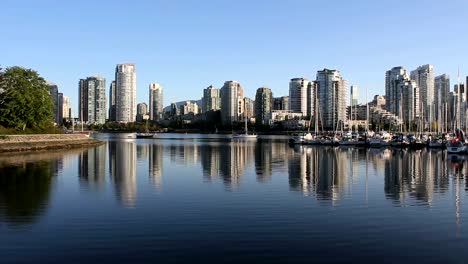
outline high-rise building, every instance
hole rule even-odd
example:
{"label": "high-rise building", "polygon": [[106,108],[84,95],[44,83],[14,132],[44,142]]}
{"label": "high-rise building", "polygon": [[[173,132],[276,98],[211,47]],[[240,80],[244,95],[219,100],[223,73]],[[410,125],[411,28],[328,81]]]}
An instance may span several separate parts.
{"label": "high-rise building", "polygon": [[63,119],[69,120],[71,117],[71,105],[70,98],[67,96],[63,96],[63,103],[62,107]]}
{"label": "high-rise building", "polygon": [[242,115],[244,112],[244,102],[243,89],[240,84],[236,81],[232,80],[233,81],[226,81],[220,91],[221,95],[221,120],[223,124],[231,124],[232,122],[236,122],[242,120]]}
{"label": "high-rise building", "polygon": [[389,112],[403,119],[403,123],[409,124],[419,117],[420,110],[419,89],[416,81],[410,79],[406,71],[403,67],[395,67],[386,72],[386,97],[385,95],[386,103],[386,107]]}
{"label": "high-rise building", "polygon": [[442,75],[435,77],[435,83],[434,88],[435,86],[434,92],[435,116],[434,118],[438,121],[439,127],[444,128],[444,129],[439,131],[445,131],[449,123],[448,106],[449,102],[450,84],[450,78],[448,74],[442,74]]}
{"label": "high-rise building", "polygon": [[315,81],[310,81],[307,87],[307,115],[310,119],[316,113],[315,108],[316,100],[319,98],[316,98],[317,92],[317,82]]}
{"label": "high-rise building", "polygon": [[317,72],[316,86],[317,92],[317,97],[319,105],[319,110],[323,124],[323,127],[330,129],[335,129],[347,121],[346,109],[347,103],[347,82],[342,77],[339,71],[335,70],[326,69]]}
{"label": "high-rise building", "polygon": [[144,103],[141,103],[137,104],[137,115],[136,120],[140,122],[146,119],[148,112],[148,108],[147,104],[143,102]]}
{"label": "high-rise building", "polygon": [[80,120],[88,124],[104,124],[106,120],[106,99],[105,82],[105,78],[98,76],[91,76],[84,79],[80,79],[79,84],[79,112]]}
{"label": "high-rise building", "polygon": [[281,97],[275,97],[274,100],[273,106],[273,110],[289,110],[289,96],[283,96]]}
{"label": "high-rise building", "polygon": [[58,97],[57,114],[57,124],[63,124],[64,113],[63,109],[64,101],[64,97],[63,93],[58,93]]}
{"label": "high-rise building", "polygon": [[258,124],[265,125],[269,125],[269,121],[271,118],[271,113],[273,109],[273,94],[270,88],[263,87],[259,87],[256,92],[255,103],[255,111],[256,123]]}
{"label": "high-rise building", "polygon": [[249,119],[255,116],[255,101],[250,98],[246,97],[244,97],[244,117],[248,118]]}
{"label": "high-rise building", "polygon": [[130,122],[134,122],[136,118],[136,79],[135,64],[131,63],[126,63],[122,64],[118,64],[116,67],[115,77],[116,85],[116,96],[115,100],[116,112],[116,121],[124,123]]}
{"label": "high-rise building", "polygon": [[386,71],[385,92],[386,106],[388,111],[396,115],[400,115],[400,108],[401,92],[398,87],[402,82],[409,81],[409,77],[406,71],[403,67],[399,66],[400,67],[393,67],[390,71]]}
{"label": "high-rise building", "polygon": [[421,111],[419,112],[423,115],[424,119],[430,123],[434,120],[434,80],[434,70],[431,64],[419,66],[416,70],[410,72],[410,76],[411,80],[414,80],[419,88],[420,102],[419,106]]}
{"label": "high-rise building", "polygon": [[351,89],[350,87],[351,93],[351,100],[350,105],[353,106],[358,105],[359,93],[359,91],[358,86],[354,85],[351,85]]}
{"label": "high-rise building", "polygon": [[289,87],[289,107],[292,112],[301,113],[305,116],[307,115],[308,107],[308,89],[310,81],[305,78],[294,78],[290,80]]}
{"label": "high-rise building", "polygon": [[211,110],[215,111],[220,110],[221,106],[221,104],[220,89],[216,88],[211,85],[210,86],[206,88],[203,90],[202,105],[202,112],[206,112]]}
{"label": "high-rise building", "polygon": [[453,121],[451,122],[458,128],[462,128],[462,124],[465,123],[461,120],[465,120],[463,116],[464,116],[464,112],[463,107],[466,103],[465,98],[466,100],[466,88],[464,84],[460,83],[459,85],[455,83],[454,87],[453,92],[450,93],[449,106],[449,121]]}
{"label": "high-rise building", "polygon": [[59,106],[59,98],[58,87],[55,83],[49,82],[47,82],[47,84],[49,88],[49,93],[52,99],[53,103],[53,120],[56,124],[60,124],[59,119],[59,111],[60,113]]}
{"label": "high-rise building", "polygon": [[116,121],[116,82],[114,81],[112,81],[110,85],[109,96],[109,120],[112,121]]}
{"label": "high-rise building", "polygon": [[158,121],[162,119],[163,115],[163,87],[158,83],[150,83],[149,88],[149,100],[150,120]]}
{"label": "high-rise building", "polygon": [[398,88],[401,92],[401,102],[402,106],[401,107],[400,114],[398,114],[408,126],[413,123],[414,123],[417,118],[420,117],[421,111],[420,90],[417,84],[414,80],[410,80],[404,82],[400,84]]}

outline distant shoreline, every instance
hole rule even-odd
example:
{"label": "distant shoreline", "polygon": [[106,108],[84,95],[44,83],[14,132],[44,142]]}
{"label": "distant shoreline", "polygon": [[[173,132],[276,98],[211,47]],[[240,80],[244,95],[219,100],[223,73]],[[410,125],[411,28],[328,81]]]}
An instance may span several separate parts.
{"label": "distant shoreline", "polygon": [[69,149],[81,147],[96,146],[104,143],[104,142],[91,138],[83,134],[34,134],[32,135],[2,135],[0,138],[0,153],[11,152],[24,152],[48,150],[65,149]]}

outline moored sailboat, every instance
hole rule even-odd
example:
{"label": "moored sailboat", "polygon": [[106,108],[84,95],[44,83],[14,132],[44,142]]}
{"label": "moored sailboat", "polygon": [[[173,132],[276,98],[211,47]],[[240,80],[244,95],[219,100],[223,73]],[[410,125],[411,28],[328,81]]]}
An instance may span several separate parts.
{"label": "moored sailboat", "polygon": [[255,134],[249,134],[248,132],[247,121],[247,117],[245,117],[245,130],[244,134],[236,134],[231,137],[234,139],[257,139],[257,135]]}

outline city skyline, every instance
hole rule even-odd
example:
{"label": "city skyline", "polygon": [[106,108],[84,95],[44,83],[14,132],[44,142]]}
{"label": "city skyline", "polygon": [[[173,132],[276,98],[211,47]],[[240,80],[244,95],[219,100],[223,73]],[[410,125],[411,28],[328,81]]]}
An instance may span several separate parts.
{"label": "city skyline", "polygon": [[[165,89],[165,107],[174,101],[200,99],[200,90],[212,84],[218,88],[227,80],[238,80],[244,88],[246,96],[253,98],[258,87],[267,86],[277,95],[288,95],[288,80],[297,76],[313,79],[316,70],[326,68],[340,70],[348,81],[348,85],[359,85],[361,102],[364,97],[364,91],[368,90],[369,95],[383,94],[385,83],[383,76],[388,69],[400,65],[411,71],[424,64],[432,64],[436,75],[446,73],[455,78],[458,66],[461,76],[466,76],[468,52],[463,46],[467,39],[463,26],[468,23],[467,16],[455,15],[457,10],[465,10],[468,5],[465,1],[451,1],[443,5],[435,1],[394,2],[391,6],[371,1],[357,1],[339,4],[308,1],[280,2],[260,1],[253,3],[242,1],[216,3],[144,2],[113,5],[106,1],[93,4],[94,8],[89,15],[97,18],[88,21],[75,12],[79,7],[86,5],[86,1],[78,3],[57,3],[50,1],[32,2],[25,6],[16,0],[4,3],[6,25],[1,30],[8,40],[0,44],[2,59],[2,67],[17,65],[37,70],[45,79],[55,82],[70,99],[76,116],[78,97],[76,82],[81,76],[99,74],[110,81],[113,75],[113,65],[130,60],[138,66],[137,102],[147,102],[146,88],[150,82],[159,82]],[[314,11],[314,19],[308,20],[286,15],[296,10],[297,6]],[[224,19],[228,13],[238,13],[244,19],[234,22]],[[123,33],[128,35],[127,41],[107,41],[114,36]],[[291,41],[292,35],[303,35],[303,41]],[[115,20],[115,13],[125,13],[125,19]],[[227,42],[223,40],[233,36],[241,41]],[[85,41],[89,36],[95,36],[97,41]],[[403,38],[414,39],[414,43],[399,40]],[[26,41],[31,36],[36,36],[36,42]],[[416,27],[421,21],[425,21],[425,27]],[[332,20],[328,15],[331,9],[335,15]],[[209,45],[206,39],[214,40]],[[185,98],[179,97],[182,91]]]}

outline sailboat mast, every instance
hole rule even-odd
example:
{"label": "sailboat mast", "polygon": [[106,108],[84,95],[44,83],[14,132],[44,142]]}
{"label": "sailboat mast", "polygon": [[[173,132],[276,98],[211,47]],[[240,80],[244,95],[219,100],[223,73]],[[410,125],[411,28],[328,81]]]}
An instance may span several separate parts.
{"label": "sailboat mast", "polygon": [[460,128],[461,126],[461,118],[460,114],[461,110],[460,104],[461,106],[461,91],[460,82],[459,73],[459,69],[458,67],[457,82],[457,90],[458,88],[457,95],[457,109],[456,124],[457,128]]}
{"label": "sailboat mast", "polygon": [[403,131],[403,127],[404,121],[402,111],[402,100],[403,98],[401,93],[400,95],[400,103],[399,108],[401,109],[399,109],[401,121],[400,128],[400,133],[404,132]]}
{"label": "sailboat mast", "polygon": [[317,89],[315,92],[315,105],[314,103],[315,109],[314,113],[315,117],[315,126],[314,124],[315,132],[315,136],[319,135],[318,134],[318,106],[317,93]]}
{"label": "sailboat mast", "polygon": [[247,115],[245,115],[245,134],[247,135],[248,134],[247,121]]}
{"label": "sailboat mast", "polygon": [[365,131],[366,129],[365,134],[367,135],[369,129],[368,126],[369,112],[368,97],[368,91],[366,87],[366,127]]}
{"label": "sailboat mast", "polygon": [[[353,131],[353,109],[352,96],[350,96],[350,120],[351,128],[350,130]],[[349,130],[349,126],[348,129]]]}

